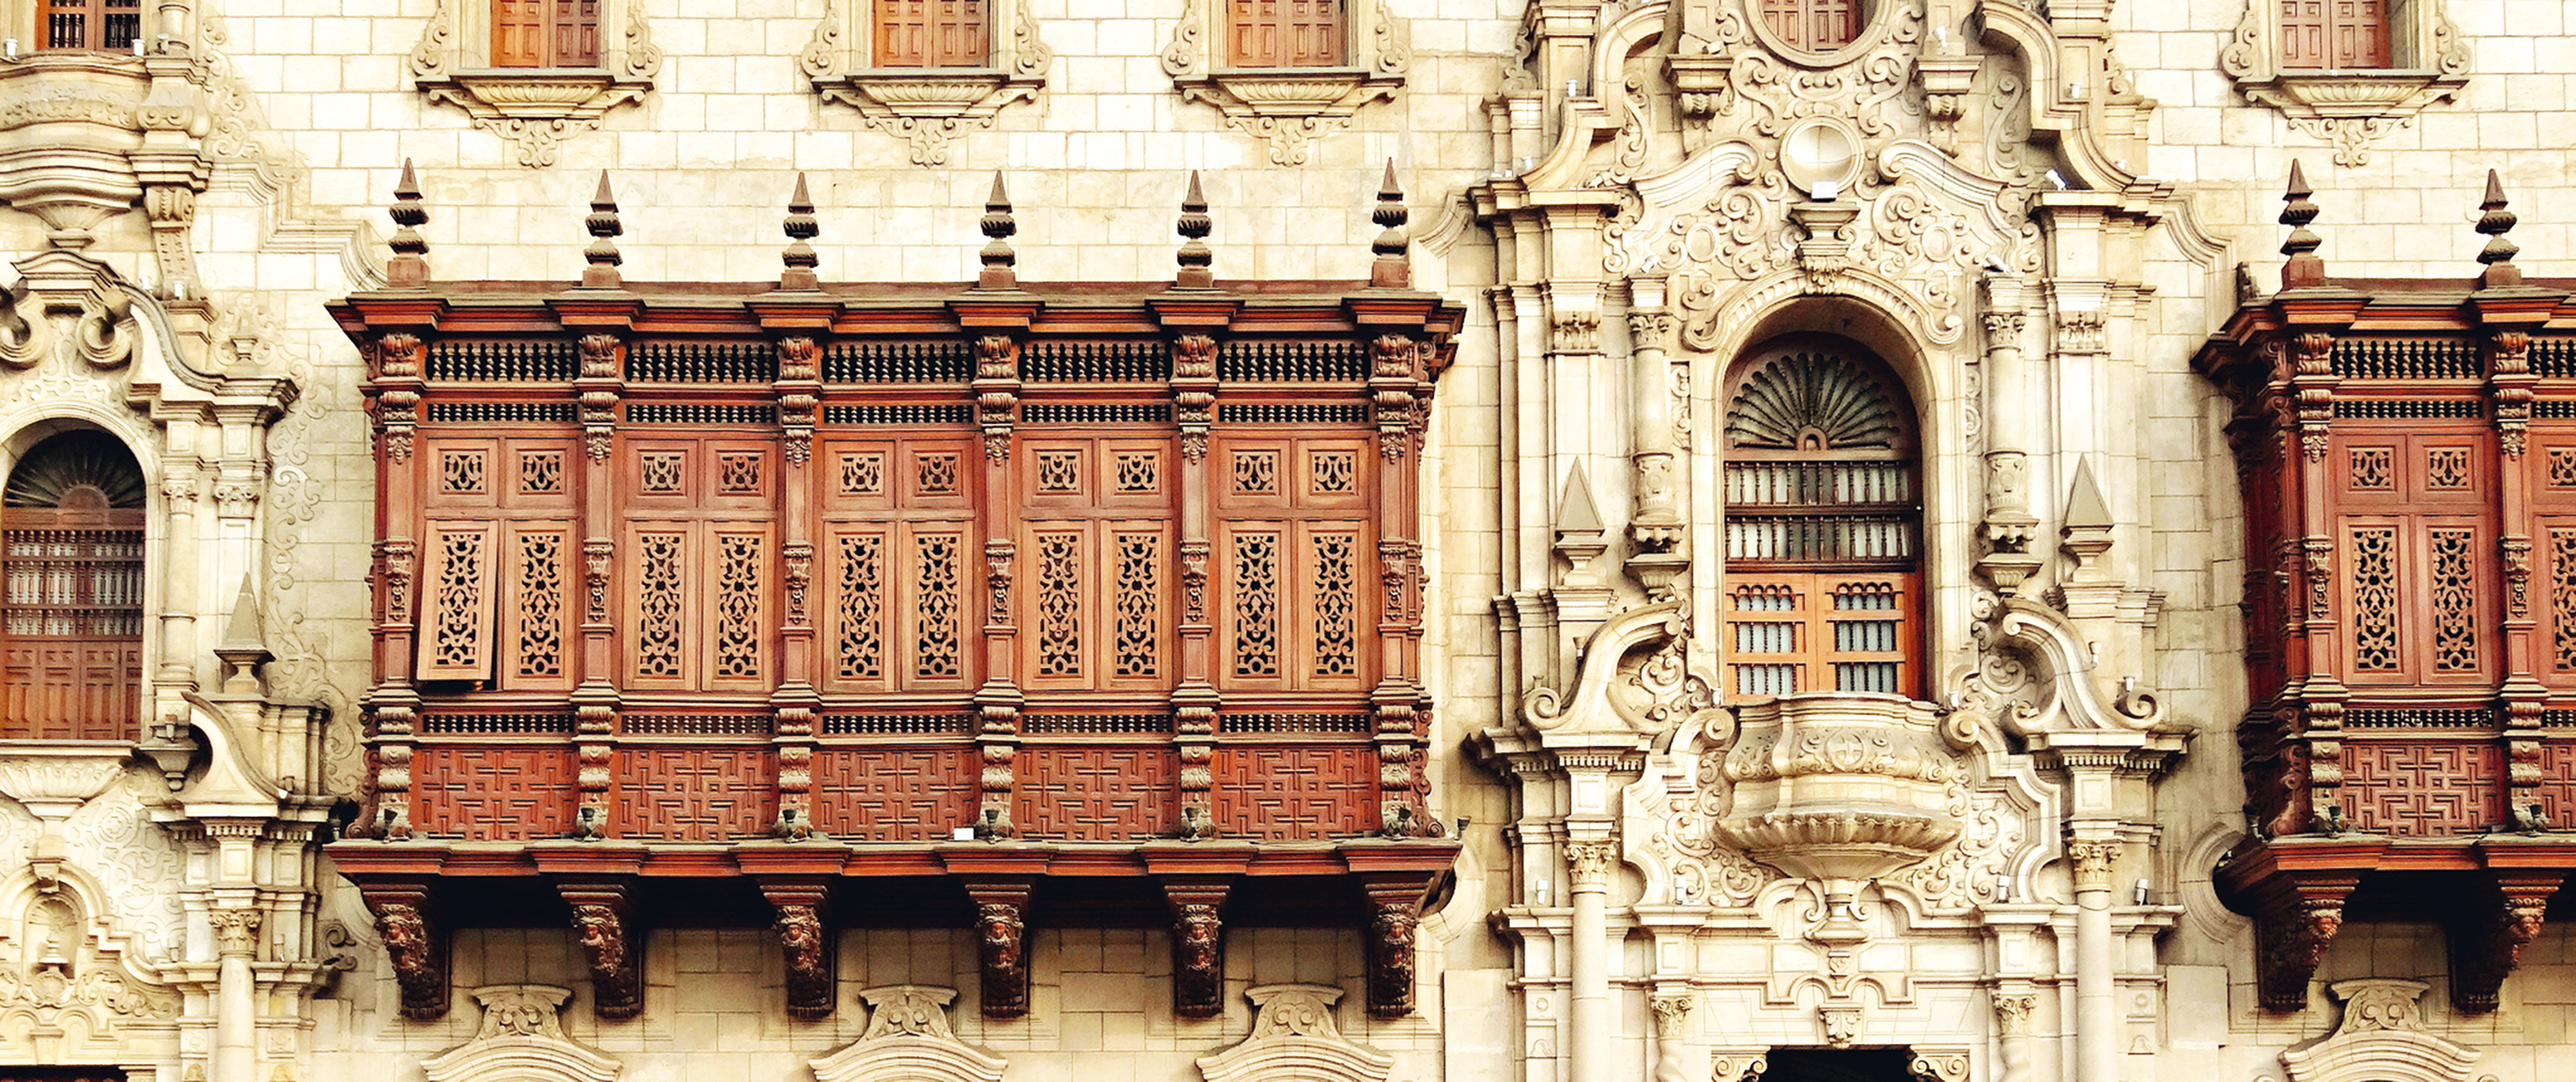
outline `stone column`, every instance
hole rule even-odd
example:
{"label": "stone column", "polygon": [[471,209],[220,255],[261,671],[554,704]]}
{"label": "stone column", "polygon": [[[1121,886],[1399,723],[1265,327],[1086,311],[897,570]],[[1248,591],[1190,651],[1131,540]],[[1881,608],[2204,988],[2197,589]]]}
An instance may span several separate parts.
{"label": "stone column", "polygon": [[197,426],[193,421],[173,419],[167,426],[161,470],[167,529],[156,563],[164,570],[160,621],[161,641],[156,683],[167,689],[194,690],[195,626],[201,569],[197,517],[200,494]]}
{"label": "stone column", "polygon": [[252,968],[264,914],[247,904],[219,905],[208,913],[219,954],[218,980],[215,1009],[215,1052],[212,1082],[257,1082],[256,1043],[257,1002]]}
{"label": "stone column", "polygon": [[1673,402],[1674,375],[1664,347],[1674,319],[1665,308],[1665,281],[1642,277],[1631,281],[1632,303],[1627,317],[1631,334],[1631,415],[1630,452],[1634,503],[1628,530],[1636,548],[1627,563],[1630,572],[1656,601],[1673,596],[1676,578],[1687,565],[1688,556],[1679,550],[1684,519],[1682,473]]}
{"label": "stone column", "polygon": [[1571,883],[1570,956],[1571,1009],[1569,1046],[1572,1082],[1604,1082],[1608,1077],[1612,1024],[1606,934],[1606,907],[1609,878],[1616,859],[1613,843],[1606,839],[1571,841],[1567,847]]}
{"label": "stone column", "polygon": [[2111,926],[2112,874],[2118,851],[2117,840],[2070,840],[2067,847],[2077,900],[2076,953],[2077,1044],[2078,1082],[2118,1082],[2123,1027],[2117,999],[2114,938]]}
{"label": "stone column", "polygon": [[2022,286],[2016,279],[1990,275],[1986,280],[1984,383],[1986,395],[1984,418],[1989,443],[1985,456],[1985,530],[1989,551],[1977,564],[2000,593],[2013,594],[2042,561],[2030,548],[2039,521],[2032,510],[2030,465],[2027,450],[2031,443],[2021,339],[2026,322]]}

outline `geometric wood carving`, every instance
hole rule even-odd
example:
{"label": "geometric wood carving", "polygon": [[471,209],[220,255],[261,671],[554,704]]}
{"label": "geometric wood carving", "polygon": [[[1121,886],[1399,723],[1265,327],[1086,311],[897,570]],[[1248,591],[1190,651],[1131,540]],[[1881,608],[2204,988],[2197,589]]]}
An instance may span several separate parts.
{"label": "geometric wood carving", "polygon": [[426,1021],[443,1017],[449,1009],[449,960],[447,936],[438,923],[429,887],[424,884],[369,884],[362,888],[362,897],[376,917],[376,929],[387,950],[392,971],[400,989],[401,1013],[407,1019]]}
{"label": "geometric wood carving", "polygon": [[625,1020],[640,1016],[644,1006],[644,983],[642,967],[643,930],[634,920],[629,886],[623,883],[593,881],[560,883],[557,890],[573,910],[573,926],[592,977],[594,1014],[605,1020]]}
{"label": "geometric wood carving", "polygon": [[976,907],[981,971],[981,1012],[986,1018],[1008,1019],[1026,1016],[1029,1004],[1029,970],[1025,941],[1025,916],[1032,889],[1031,881],[1024,879],[978,879],[969,880],[964,887]]}

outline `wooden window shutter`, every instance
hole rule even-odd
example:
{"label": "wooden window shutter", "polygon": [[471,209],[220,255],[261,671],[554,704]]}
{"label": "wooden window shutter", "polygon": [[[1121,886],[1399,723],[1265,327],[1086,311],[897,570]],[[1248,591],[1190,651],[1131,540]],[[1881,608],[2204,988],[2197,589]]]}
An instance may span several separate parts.
{"label": "wooden window shutter", "polygon": [[1858,0],[1762,0],[1760,11],[1765,24],[1792,48],[1826,53],[1850,44],[1858,35],[1860,9]]}
{"label": "wooden window shutter", "polygon": [[1226,33],[1231,67],[1311,67],[1334,66],[1344,63],[1345,7],[1343,0],[1230,0]]}
{"label": "wooden window shutter", "polygon": [[488,522],[434,523],[429,531],[420,589],[417,676],[424,680],[489,680],[493,671],[492,643],[494,562],[498,559],[495,525]]}
{"label": "wooden window shutter", "polygon": [[2390,65],[2390,27],[2384,0],[2331,0],[2334,6],[2333,32],[2334,66],[2340,68],[2384,68]]}
{"label": "wooden window shutter", "polygon": [[929,0],[876,0],[875,48],[872,57],[875,67],[918,67],[926,65],[929,52]]}
{"label": "wooden window shutter", "polygon": [[558,67],[574,67],[595,66],[599,60],[598,22],[598,0],[554,0],[552,26],[552,49],[548,65]]}
{"label": "wooden window shutter", "polygon": [[2282,67],[2293,69],[2368,69],[2388,67],[2392,63],[2391,46],[2392,29],[2385,0],[2281,0]]}
{"label": "wooden window shutter", "polygon": [[43,49],[126,51],[132,48],[141,31],[141,0],[46,0],[43,6],[44,29],[39,40]]}
{"label": "wooden window shutter", "polygon": [[599,0],[493,0],[492,63],[494,67],[591,67],[599,63]]}

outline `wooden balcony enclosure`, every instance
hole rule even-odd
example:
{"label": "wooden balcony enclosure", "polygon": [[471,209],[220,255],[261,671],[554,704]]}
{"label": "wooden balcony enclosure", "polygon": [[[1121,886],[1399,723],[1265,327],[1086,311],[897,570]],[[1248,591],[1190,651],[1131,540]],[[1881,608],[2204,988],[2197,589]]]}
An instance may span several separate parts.
{"label": "wooden balcony enclosure", "polygon": [[2313,264],[2314,234],[2294,233],[2288,288],[2245,304],[2195,361],[2238,405],[2230,430],[2246,512],[2245,620],[2252,706],[2238,731],[2252,833],[2218,872],[2223,897],[2258,920],[2259,995],[2266,1010],[2303,1009],[2313,972],[2344,919],[2434,920],[2450,927],[2452,1001],[2465,1012],[2494,1010],[2501,984],[2538,933],[2563,880],[2576,862],[2576,620],[2576,282],[2522,281],[2506,251],[2482,281],[2330,281]]}
{"label": "wooden balcony enclosure", "polygon": [[625,284],[595,245],[587,284],[416,281],[332,307],[367,359],[378,468],[370,786],[362,819],[328,852],[375,908],[414,1017],[445,1011],[445,927],[570,922],[581,932],[603,1017],[640,1012],[643,925],[774,923],[787,956],[789,1012],[813,1018],[833,1010],[831,928],[851,924],[973,925],[983,933],[985,1014],[1025,1012],[1029,921],[1172,926],[1177,1011],[1202,1018],[1221,1011],[1221,921],[1368,927],[1374,1013],[1410,1011],[1412,921],[1457,850],[1428,810],[1422,762],[1431,705],[1419,679],[1423,584],[1416,473],[1431,393],[1464,312],[1396,283],[1019,285],[1006,258],[977,285],[825,285],[791,265],[785,284]]}

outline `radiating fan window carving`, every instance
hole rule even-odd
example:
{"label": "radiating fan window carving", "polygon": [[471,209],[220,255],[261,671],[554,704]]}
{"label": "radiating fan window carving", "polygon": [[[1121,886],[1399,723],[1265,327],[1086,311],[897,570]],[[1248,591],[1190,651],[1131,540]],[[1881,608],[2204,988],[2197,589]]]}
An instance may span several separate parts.
{"label": "radiating fan window carving", "polygon": [[12,738],[108,740],[135,740],[142,650],[145,484],[140,468],[121,444],[103,433],[77,430],[38,442],[12,471],[0,502],[0,732]]}
{"label": "radiating fan window carving", "polygon": [[1920,504],[1910,402],[1884,364],[1849,342],[1817,337],[1783,339],[1750,355],[1737,369],[1724,424],[1726,510],[1728,694],[1741,698],[1830,690],[1918,695]]}

